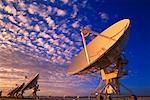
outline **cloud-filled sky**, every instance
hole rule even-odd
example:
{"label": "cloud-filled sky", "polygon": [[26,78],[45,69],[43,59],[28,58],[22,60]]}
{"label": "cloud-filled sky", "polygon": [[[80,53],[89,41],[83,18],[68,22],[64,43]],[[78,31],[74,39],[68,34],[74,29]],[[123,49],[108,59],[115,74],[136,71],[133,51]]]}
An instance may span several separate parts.
{"label": "cloud-filled sky", "polygon": [[[142,25],[144,20],[138,20],[139,13],[134,9],[137,7],[144,7],[141,2],[128,1],[122,3],[117,0],[113,2],[106,0],[70,0],[1,0],[0,3],[0,89],[4,90],[5,94],[10,89],[14,87],[18,84],[29,81],[36,73],[40,73],[40,77],[39,82],[41,91],[38,93],[41,95],[87,95],[91,93],[97,86],[100,79],[100,76],[93,77],[92,75],[81,76],[77,75],[74,76],[66,74],[66,70],[68,66],[71,62],[74,56],[78,54],[83,47],[79,29],[86,26],[99,33],[110,25],[119,20],[125,18],[130,18],[133,23],[131,26],[131,32],[138,32],[134,31],[140,26],[136,26],[138,22],[137,21],[141,22]],[[134,66],[133,68],[129,67],[130,72],[128,73],[131,74],[122,81],[135,91],[144,89],[148,87],[150,90],[150,85],[143,84],[143,89],[138,88],[140,85],[133,86],[134,82],[131,80],[138,77],[142,78],[146,81],[141,75],[140,67],[134,70],[135,66],[138,65],[138,66],[143,65],[141,62],[139,65],[136,62],[140,60],[138,57],[143,57],[143,55],[136,55],[140,53],[140,50],[135,52],[132,47],[134,43],[134,47],[138,49],[136,41],[141,40],[140,34],[134,39],[132,34],[125,53],[126,55],[131,61],[130,66]],[[90,36],[86,38],[87,43],[91,41],[95,36],[91,34]],[[141,8],[139,12],[145,11],[148,8]],[[135,80],[135,82],[139,82],[139,80]],[[143,14],[145,17],[146,15],[144,12]],[[146,66],[150,65],[148,62]],[[129,8],[126,8],[128,4]],[[147,51],[150,49],[149,46]],[[27,79],[24,77],[27,76]],[[148,58],[148,54],[146,57]],[[149,84],[150,82],[146,83]]]}
{"label": "cloud-filled sky", "polygon": [[[87,1],[76,2],[76,0],[72,1],[64,0],[57,1],[53,0],[47,1],[31,1],[27,0],[23,1],[18,0],[9,0],[5,1],[0,1],[0,26],[1,30],[0,37],[0,72],[1,70],[0,79],[0,88],[6,92],[17,84],[19,85],[21,82],[25,82],[30,80],[35,73],[40,72],[40,77],[39,82],[41,90],[40,93],[42,95],[74,95],[87,94],[87,91],[92,91],[96,87],[95,82],[93,85],[92,81],[99,80],[99,77],[90,78],[92,76],[70,76],[66,74],[67,65],[71,63],[71,59],[82,49],[82,44],[79,32],[79,28],[82,27],[85,22],[88,21],[87,13],[79,13],[82,8],[89,11],[92,11],[92,8],[85,8]],[[104,13],[101,18],[105,19],[106,15]],[[92,27],[89,23],[84,26],[88,27]],[[29,79],[25,79],[26,75]],[[9,84],[7,83],[9,80]]]}

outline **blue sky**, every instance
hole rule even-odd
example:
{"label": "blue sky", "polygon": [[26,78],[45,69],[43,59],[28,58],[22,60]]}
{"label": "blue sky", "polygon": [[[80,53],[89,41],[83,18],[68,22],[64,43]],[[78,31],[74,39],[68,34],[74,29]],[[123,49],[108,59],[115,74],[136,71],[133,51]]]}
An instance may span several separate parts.
{"label": "blue sky", "polygon": [[150,64],[149,59],[150,55],[149,53],[150,49],[149,40],[149,32],[150,32],[149,28],[148,28],[150,24],[149,25],[150,19],[149,21],[150,14],[148,10],[149,10],[149,4],[148,0],[142,1],[138,1],[132,0],[130,1],[126,0],[128,1],[119,2],[111,1],[113,2],[107,4],[110,4],[112,9],[116,9],[117,13],[119,14],[120,18],[126,17],[130,18],[131,22],[131,33],[130,37],[126,50],[126,56],[127,56],[129,60],[129,64],[128,67],[131,71],[133,73],[129,73],[132,75],[129,75],[129,79],[123,81],[126,83],[132,88],[134,88],[136,92],[142,95],[143,91],[146,95],[149,95],[148,92],[144,92],[150,90],[150,81],[148,80],[149,76],[150,68],[149,69]]}
{"label": "blue sky", "polygon": [[[129,64],[127,67],[129,70],[129,75],[122,79],[122,83],[133,90],[137,95],[150,95],[150,80],[149,82],[150,63],[149,59],[150,55],[149,53],[150,49],[149,41],[150,33],[149,27],[150,19],[149,6],[150,2],[147,0],[138,1],[134,0],[78,0],[25,0],[21,1],[17,0],[2,0],[0,3],[0,47],[0,73],[0,88],[6,92],[17,84],[25,81],[30,80],[31,76],[39,72],[40,74],[40,78],[39,82],[41,90],[39,94],[42,95],[87,95],[97,87],[100,77],[93,77],[89,75],[85,76],[71,76],[66,74],[66,70],[68,66],[71,62],[74,56],[78,54],[83,47],[79,31],[80,28],[84,27],[88,27],[97,32],[101,32],[109,26],[114,23],[120,20],[126,18],[130,18],[131,22],[130,36],[129,41],[125,50],[125,55],[129,60]],[[96,36],[91,35],[85,39],[88,43]],[[10,80],[10,85],[5,83]],[[28,78],[24,80],[24,76],[28,76]],[[146,94],[142,93],[146,91]]]}

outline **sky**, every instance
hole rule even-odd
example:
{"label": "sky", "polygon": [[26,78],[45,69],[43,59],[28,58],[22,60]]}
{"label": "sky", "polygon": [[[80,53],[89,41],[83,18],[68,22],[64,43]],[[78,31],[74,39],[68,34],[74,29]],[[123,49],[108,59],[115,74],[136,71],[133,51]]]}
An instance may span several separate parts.
{"label": "sky", "polygon": [[[128,43],[124,52],[129,61],[127,68],[129,71],[129,75],[124,77],[121,81],[124,85],[131,89],[135,94],[140,95],[150,95],[150,82],[149,78],[150,66],[149,55],[150,47],[149,42],[150,32],[149,28],[150,24],[150,19],[149,6],[150,2],[147,0],[80,0],[1,0],[0,3],[0,71],[0,89],[4,91],[4,95],[6,95],[8,91],[16,86],[17,83],[19,85],[23,82],[28,82],[36,73],[40,73],[40,77],[39,81],[40,89],[39,95],[58,95],[62,96],[71,95],[89,95],[98,85],[100,80],[100,76],[84,75],[69,75],[66,73],[69,65],[73,59],[83,48],[83,46],[80,34],[80,28],[85,27],[89,28],[99,33],[114,23],[122,19],[129,18],[131,21],[130,35]],[[86,42],[88,43],[96,37],[91,34],[86,38]]]}

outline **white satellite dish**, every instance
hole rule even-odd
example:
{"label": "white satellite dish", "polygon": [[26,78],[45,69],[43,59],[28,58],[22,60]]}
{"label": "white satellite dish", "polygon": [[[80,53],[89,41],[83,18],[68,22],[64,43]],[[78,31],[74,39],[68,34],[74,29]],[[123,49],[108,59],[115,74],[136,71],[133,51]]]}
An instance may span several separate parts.
{"label": "white satellite dish", "polygon": [[[120,94],[121,92],[120,86],[124,87],[128,92],[133,93],[130,90],[119,82],[119,79],[128,74],[128,71],[124,68],[127,64],[128,63],[127,59],[124,58],[122,54],[123,50],[128,39],[129,31],[130,20],[128,19],[124,19],[114,24],[105,30],[101,33],[94,32],[88,29],[83,28],[82,30],[81,28],[81,34],[84,47],[84,49],[75,57],[73,61],[70,65],[68,69],[68,74],[83,74],[81,75],[88,74],[97,72],[101,72],[102,80],[105,81],[105,86],[102,86],[101,82],[100,81],[100,85],[97,87],[95,92],[97,92],[100,94],[104,94],[107,98],[107,95],[116,94]],[[87,46],[85,40],[84,35],[89,35],[87,34],[92,33],[98,35],[95,39],[93,39]]]}
{"label": "white satellite dish", "polygon": [[127,40],[128,34],[130,32],[128,32],[130,21],[129,19],[124,19],[114,24],[105,30],[101,33],[88,44],[86,48],[88,52],[89,61],[87,61],[87,57],[84,55],[88,55],[87,54],[86,50],[83,49],[73,60],[68,69],[68,74],[77,74],[88,69],[92,68],[97,66],[97,68],[105,68],[114,62],[120,55],[122,51],[124,46],[123,44],[125,44]]}

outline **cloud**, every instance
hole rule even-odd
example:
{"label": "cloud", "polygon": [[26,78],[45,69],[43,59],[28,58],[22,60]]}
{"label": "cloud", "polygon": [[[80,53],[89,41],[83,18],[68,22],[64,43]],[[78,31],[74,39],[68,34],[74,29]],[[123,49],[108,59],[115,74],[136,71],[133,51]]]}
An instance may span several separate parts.
{"label": "cloud", "polygon": [[109,20],[109,17],[107,13],[102,12],[98,13],[100,14],[100,17],[101,19],[106,21]]}
{"label": "cloud", "polygon": [[78,28],[79,26],[78,22],[74,22],[72,25],[73,28]]}
{"label": "cloud", "polygon": [[73,13],[71,15],[72,19],[73,18],[77,17],[77,13],[79,9],[78,9],[76,4],[74,4],[73,7]]}
{"label": "cloud", "polygon": [[32,14],[36,13],[38,11],[38,7],[35,5],[29,5],[28,10],[29,13]]}
{"label": "cloud", "polygon": [[70,0],[60,0],[65,4],[67,4],[69,1]]}
{"label": "cloud", "polygon": [[50,0],[50,2],[55,3],[55,0]]}
{"label": "cloud", "polygon": [[[26,23],[28,22],[28,19],[24,16],[20,14],[18,17],[21,21],[21,22]],[[14,21],[13,20],[13,22],[14,22]]]}
{"label": "cloud", "polygon": [[39,32],[40,30],[40,29],[39,25],[35,25],[34,28],[34,30]]}
{"label": "cloud", "polygon": [[6,12],[11,13],[12,13],[12,11],[10,6],[6,6],[4,9]]}
{"label": "cloud", "polygon": [[17,23],[13,16],[9,16],[8,19],[12,22],[16,24],[17,24]]}
{"label": "cloud", "polygon": [[25,4],[23,0],[20,0],[18,3],[18,5],[21,11],[22,10],[26,10],[27,9],[27,5]]}
{"label": "cloud", "polygon": [[47,17],[46,20],[49,26],[50,27],[56,26],[55,25],[54,21],[51,17]]}
{"label": "cloud", "polygon": [[54,10],[58,16],[65,16],[66,15],[66,11],[58,8],[54,8]]}

